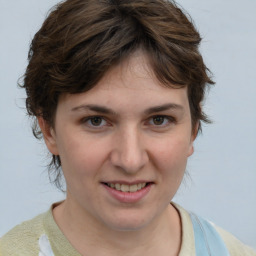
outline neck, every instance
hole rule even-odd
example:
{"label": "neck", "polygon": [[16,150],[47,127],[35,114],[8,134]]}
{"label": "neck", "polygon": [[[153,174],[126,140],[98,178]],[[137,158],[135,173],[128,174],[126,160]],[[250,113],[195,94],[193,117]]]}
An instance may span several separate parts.
{"label": "neck", "polygon": [[167,206],[160,216],[158,216],[148,225],[137,230],[122,231],[112,229],[101,223],[92,216],[86,213],[71,201],[68,199],[53,209],[53,214],[56,222],[66,237],[78,252],[82,255],[114,256],[119,254],[130,256],[145,255],[149,256],[154,255],[169,255],[177,256],[179,252],[181,243],[181,224],[179,215],[176,209],[171,204]]}

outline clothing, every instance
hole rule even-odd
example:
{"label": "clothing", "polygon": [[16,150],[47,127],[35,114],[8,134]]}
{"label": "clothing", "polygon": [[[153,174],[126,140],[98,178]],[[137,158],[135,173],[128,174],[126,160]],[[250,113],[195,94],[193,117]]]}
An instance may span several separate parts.
{"label": "clothing", "polygon": [[[39,243],[48,245],[48,240],[49,238],[51,248],[55,256],[81,256],[72,246],[61,231],[54,220],[52,213],[52,208],[49,211],[38,216],[31,220],[18,225],[1,238],[0,243],[0,256],[24,256],[45,255],[43,254],[39,254],[40,248]],[[175,204],[173,204],[176,208],[181,216],[182,230],[182,242],[179,256],[196,256],[193,226],[191,218],[189,213],[181,207]],[[230,256],[256,256],[256,253],[250,248],[243,244],[232,235],[220,228],[216,227],[217,232],[219,233],[225,244],[229,252]]]}
{"label": "clothing", "polygon": [[217,231],[213,223],[210,222],[190,212],[190,216],[192,221],[194,233],[195,242],[196,254],[198,256],[210,256],[214,255],[219,256],[230,256],[230,255],[226,246],[223,240],[220,235]]}

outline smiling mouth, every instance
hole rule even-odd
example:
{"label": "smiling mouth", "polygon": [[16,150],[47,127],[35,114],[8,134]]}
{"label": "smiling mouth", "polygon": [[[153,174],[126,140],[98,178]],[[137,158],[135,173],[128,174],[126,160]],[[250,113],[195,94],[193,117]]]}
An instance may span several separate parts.
{"label": "smiling mouth", "polygon": [[152,183],[140,183],[131,185],[115,183],[104,183],[104,184],[113,189],[123,192],[128,192],[133,193],[138,191],[144,188],[150,184]]}

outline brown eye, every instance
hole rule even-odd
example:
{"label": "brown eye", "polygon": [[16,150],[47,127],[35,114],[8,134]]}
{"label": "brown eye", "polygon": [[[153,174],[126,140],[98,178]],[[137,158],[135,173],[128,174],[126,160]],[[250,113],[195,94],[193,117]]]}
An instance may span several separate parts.
{"label": "brown eye", "polygon": [[95,116],[95,117],[90,118],[90,122],[92,126],[100,126],[102,123],[102,118],[100,117]]}
{"label": "brown eye", "polygon": [[148,123],[152,126],[162,128],[167,127],[173,123],[175,123],[175,119],[174,118],[170,116],[161,115],[157,115],[155,116],[154,116],[150,118]]}
{"label": "brown eye", "polygon": [[155,116],[157,117],[153,117],[153,121],[154,125],[162,125],[165,121],[166,118],[162,116]]}
{"label": "brown eye", "polygon": [[96,131],[97,130],[103,130],[108,126],[110,126],[110,122],[109,124],[104,117],[100,116],[88,116],[90,117],[85,117],[85,118],[81,120],[82,125],[88,128],[88,129]]}

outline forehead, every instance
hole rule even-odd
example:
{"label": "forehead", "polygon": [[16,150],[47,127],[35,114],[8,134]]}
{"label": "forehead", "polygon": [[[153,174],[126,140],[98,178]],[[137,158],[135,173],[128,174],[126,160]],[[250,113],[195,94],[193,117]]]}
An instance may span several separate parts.
{"label": "forehead", "polygon": [[95,86],[87,92],[78,94],[67,94],[61,96],[59,103],[64,103],[70,107],[74,107],[79,104],[92,104],[99,103],[118,108],[124,107],[127,111],[129,109],[133,110],[137,108],[148,108],[153,105],[172,104],[183,105],[184,108],[188,107],[187,89],[186,87],[177,89],[170,87],[173,85],[168,86],[161,84],[154,74],[153,70],[150,66],[147,56],[140,51],[136,52],[127,59],[119,64],[111,68]]}

